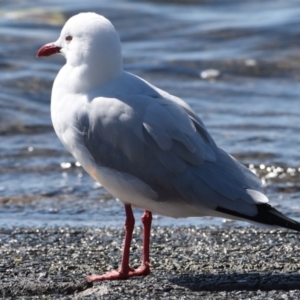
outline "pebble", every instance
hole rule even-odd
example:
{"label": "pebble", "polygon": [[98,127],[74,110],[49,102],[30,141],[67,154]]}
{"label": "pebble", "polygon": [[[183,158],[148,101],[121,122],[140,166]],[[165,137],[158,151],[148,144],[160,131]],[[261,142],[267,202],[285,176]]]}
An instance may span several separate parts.
{"label": "pebble", "polygon": [[[0,230],[0,298],[11,299],[154,299],[287,299],[300,299],[300,265],[299,258],[300,252],[299,233],[283,230],[269,230],[253,228],[214,228],[180,227],[169,228],[163,227],[154,227],[151,236],[151,258],[152,272],[149,276],[120,281],[106,281],[92,284],[85,281],[85,276],[95,273],[100,274],[117,267],[121,257],[121,250],[124,233],[122,229],[97,228],[40,228],[36,229],[20,228]],[[137,227],[133,236],[134,242],[130,259],[133,267],[138,267],[140,259],[142,229]]]}

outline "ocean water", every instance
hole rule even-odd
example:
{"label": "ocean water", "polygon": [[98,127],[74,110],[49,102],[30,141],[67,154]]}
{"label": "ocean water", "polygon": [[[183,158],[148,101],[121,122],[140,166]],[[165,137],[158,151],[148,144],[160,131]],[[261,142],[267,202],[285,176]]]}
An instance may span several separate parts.
{"label": "ocean water", "polygon": [[[202,119],[218,145],[252,169],[262,180],[265,191],[274,206],[287,215],[300,221],[300,105],[299,101],[300,89],[300,2],[295,0],[209,1],[124,1],[43,1],[16,0],[0,2],[0,227],[23,226],[121,226],[124,221],[123,205],[111,196],[88,176],[64,148],[54,133],[50,117],[50,99],[52,83],[64,60],[61,56],[53,56],[46,59],[36,59],[36,52],[44,44],[56,40],[65,21],[71,16],[83,11],[95,11],[110,19],[118,31],[122,40],[125,69],[142,77],[161,88],[182,98],[189,103]],[[212,218],[191,218],[178,220],[155,215],[154,225],[234,226],[239,223]],[[137,218],[142,212],[136,209],[135,214]]]}

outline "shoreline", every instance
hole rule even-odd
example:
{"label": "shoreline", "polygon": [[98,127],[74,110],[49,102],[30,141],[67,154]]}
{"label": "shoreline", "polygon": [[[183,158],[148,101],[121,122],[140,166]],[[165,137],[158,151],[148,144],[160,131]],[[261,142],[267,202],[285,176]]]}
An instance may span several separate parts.
{"label": "shoreline", "polygon": [[[149,276],[120,281],[89,283],[85,282],[85,276],[94,273],[101,273],[117,268],[121,258],[121,252],[124,233],[123,229],[96,228],[26,228],[0,229],[0,298],[11,299],[22,297],[29,299],[146,299],[177,299],[181,297],[188,299],[265,299],[270,296],[274,299],[300,299],[300,233],[286,230],[269,230],[252,227],[228,228],[168,227],[154,227],[151,236],[151,259],[152,271]],[[140,261],[142,228],[137,227],[134,232],[130,259],[132,267],[138,267]]]}

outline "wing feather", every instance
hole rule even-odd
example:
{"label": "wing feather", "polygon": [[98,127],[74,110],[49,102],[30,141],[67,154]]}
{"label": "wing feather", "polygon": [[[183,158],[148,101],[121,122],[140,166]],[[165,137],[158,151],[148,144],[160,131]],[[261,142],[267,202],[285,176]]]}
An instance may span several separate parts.
{"label": "wing feather", "polygon": [[91,102],[92,108],[87,116],[78,116],[78,130],[85,133],[83,136],[84,144],[97,164],[106,167],[129,174],[141,180],[150,186],[158,195],[157,201],[185,201],[192,205],[198,210],[202,208],[214,210],[218,207],[234,210],[240,213],[253,216],[257,212],[256,203],[267,202],[267,198],[261,193],[261,184],[259,179],[250,171],[224,151],[218,148],[198,116],[186,105],[182,105],[179,100],[137,95],[133,98],[125,96],[116,98],[96,98]]}

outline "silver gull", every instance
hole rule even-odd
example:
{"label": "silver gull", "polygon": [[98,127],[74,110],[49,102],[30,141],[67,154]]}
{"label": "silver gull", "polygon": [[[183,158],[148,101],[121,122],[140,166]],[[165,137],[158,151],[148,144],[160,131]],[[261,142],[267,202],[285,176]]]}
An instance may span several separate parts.
{"label": "silver gull", "polygon": [[[91,275],[86,278],[90,281],[125,279],[133,276],[148,275],[150,271],[149,247],[152,212],[176,218],[195,216],[213,216],[248,221],[256,223],[287,228],[300,231],[300,224],[279,212],[267,203],[268,199],[263,193],[260,180],[248,169],[223,150],[218,147],[197,114],[182,100],[152,85],[141,78],[123,70],[120,38],[109,20],[95,13],[80,13],[67,20],[57,41],[43,46],[38,52],[37,57],[48,56],[58,53],[66,57],[66,63],[59,72],[53,84],[51,103],[51,115],[55,131],[64,145],[94,180],[100,183],[115,197],[124,203],[126,212],[125,239],[122,261],[119,269],[102,275]],[[142,219],[144,230],[143,252],[141,266],[135,270],[129,266],[130,245],[135,222],[131,206],[145,209]]]}

